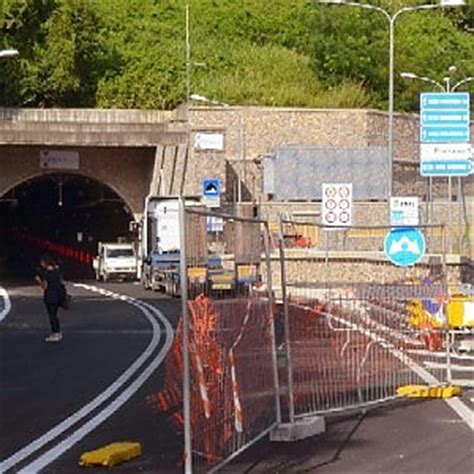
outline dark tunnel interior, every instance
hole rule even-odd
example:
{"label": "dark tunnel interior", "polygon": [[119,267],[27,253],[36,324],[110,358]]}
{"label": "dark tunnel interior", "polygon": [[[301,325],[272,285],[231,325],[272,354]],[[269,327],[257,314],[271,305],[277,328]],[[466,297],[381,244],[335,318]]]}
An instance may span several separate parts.
{"label": "dark tunnel interior", "polygon": [[[41,253],[49,252],[57,260],[65,277],[69,279],[80,279],[93,277],[92,265],[81,257],[85,254],[96,255],[98,241],[116,241],[120,238],[130,240],[129,225],[134,216],[122,198],[108,186],[91,178],[76,174],[56,173],[44,175],[22,183],[0,198],[0,267],[7,278],[28,279],[33,277]],[[61,246],[61,252],[51,251],[46,242],[55,244],[55,248]],[[71,252],[63,249],[75,249],[74,257]],[[79,250],[81,258],[77,258]]]}

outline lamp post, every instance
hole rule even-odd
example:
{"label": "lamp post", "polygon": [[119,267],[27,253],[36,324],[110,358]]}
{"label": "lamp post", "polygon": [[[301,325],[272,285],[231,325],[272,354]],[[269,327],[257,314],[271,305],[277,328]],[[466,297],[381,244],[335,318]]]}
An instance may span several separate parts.
{"label": "lamp post", "polygon": [[393,126],[394,104],[394,69],[395,23],[401,14],[416,11],[425,10],[429,10],[442,7],[461,6],[465,5],[465,0],[441,0],[436,4],[427,4],[410,7],[404,7],[398,10],[393,14],[383,8],[373,5],[343,0],[319,0],[319,3],[324,4],[344,5],[354,7],[377,11],[383,14],[389,24],[389,74],[388,95],[389,103],[388,112],[389,116],[388,147],[389,159],[388,168],[388,193],[390,198],[393,193]]}
{"label": "lamp post", "polygon": [[[448,70],[448,75],[443,78],[444,84],[426,76],[420,76],[411,72],[402,72],[400,76],[407,79],[423,81],[432,84],[443,92],[447,93],[454,92],[460,87],[470,82],[474,81],[474,77],[467,77],[459,81],[452,86],[451,83],[452,74],[456,72],[456,66],[451,66]],[[448,248],[451,253],[452,250],[452,215],[451,211],[452,195],[452,177],[448,175],[448,225],[449,229],[448,236]],[[429,183],[428,200],[430,204],[430,224],[433,220],[433,196],[432,187],[433,178],[429,175]],[[462,187],[462,178],[458,176],[458,201],[461,208],[458,215],[461,216],[463,205],[461,201],[464,197]],[[460,224],[460,216],[457,222]],[[466,224],[467,222],[467,216],[465,215]],[[461,246],[459,243],[459,249]]]}

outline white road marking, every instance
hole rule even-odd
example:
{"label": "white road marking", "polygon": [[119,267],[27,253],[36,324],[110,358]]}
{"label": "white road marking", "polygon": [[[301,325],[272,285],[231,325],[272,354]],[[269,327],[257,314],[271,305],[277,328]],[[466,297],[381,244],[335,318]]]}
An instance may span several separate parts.
{"label": "white road marking", "polygon": [[[458,364],[451,364],[450,366],[452,371],[469,372],[474,372],[474,366],[465,366]],[[430,368],[434,368],[443,369],[447,368],[447,363],[445,362],[435,362],[425,361],[424,363],[425,367]]]}
{"label": "white road marking", "polygon": [[[410,349],[406,352],[418,355],[424,355],[429,356],[433,358],[439,358],[446,359],[446,351],[440,352],[426,350],[422,350]],[[450,357],[451,359],[464,360],[474,361],[474,356],[467,354],[460,354],[451,352]]]}
{"label": "white road marking", "polygon": [[[336,320],[342,324],[367,336],[373,341],[378,343],[385,348],[406,365],[423,380],[430,385],[439,385],[440,381],[417,363],[401,351],[393,347],[393,345],[386,340],[366,329],[362,329],[357,325],[341,318],[328,313],[326,313],[326,316]],[[474,431],[474,412],[458,398],[444,399],[444,401],[462,418],[472,431]]]}
{"label": "white road marking", "polygon": [[146,308],[156,313],[165,326],[166,330],[166,337],[165,344],[159,353],[134,382],[105,408],[90,420],[57,445],[18,472],[18,474],[28,474],[40,472],[45,467],[55,460],[97,427],[101,424],[115,412],[136,393],[139,389],[163,361],[172,345],[173,341],[173,331],[171,325],[163,315],[154,307],[146,303],[137,301],[135,304],[140,307]]}
{"label": "white road marking", "polygon": [[[164,324],[166,332],[166,340],[163,348],[139,377],[106,408],[85,424],[83,428],[94,422],[94,426],[84,433],[84,435],[97,426],[121,406],[146,380],[162,361],[171,346],[173,339],[173,330],[169,322],[159,310],[150,305],[140,302],[133,298],[103,290],[93,286],[81,284],[75,284],[74,286],[103,294],[126,302],[140,309],[152,326],[153,330],[152,338],[146,349],[120,377],[104,391],[78,411],[41,436],[0,463],[0,472],[4,472],[30,456],[74,425],[114,395],[141,367],[157,347],[161,338],[161,329],[154,315]],[[36,471],[27,466],[22,471],[30,474]],[[50,455],[48,464],[57,458]],[[42,459],[55,448],[53,448],[37,460]],[[112,411],[110,407],[116,407]],[[74,434],[82,430],[78,429]]]}
{"label": "white road marking", "polygon": [[3,308],[0,312],[0,322],[4,320],[10,311],[11,309],[11,302],[9,296],[9,295],[6,289],[2,287],[0,287],[0,298],[2,298],[4,302],[3,307]]}

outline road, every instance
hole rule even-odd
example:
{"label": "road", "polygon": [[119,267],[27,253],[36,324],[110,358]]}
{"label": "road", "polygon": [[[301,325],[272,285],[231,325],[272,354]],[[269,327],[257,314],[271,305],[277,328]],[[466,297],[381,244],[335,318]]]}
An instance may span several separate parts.
{"label": "road", "polygon": [[[110,408],[110,402],[139,380],[145,369],[152,361],[163,354],[167,334],[164,324],[155,318],[160,333],[156,340],[157,344],[141,367],[108,398],[107,391],[138,359],[153,341],[154,333],[152,325],[139,308],[82,288],[70,286],[73,297],[73,305],[70,311],[63,312],[61,318],[64,340],[59,344],[47,344],[42,340],[48,332],[47,319],[41,301],[41,294],[37,287],[27,284],[6,287],[11,299],[12,309],[0,328],[1,355],[0,430],[0,458],[3,462],[29,448],[32,453],[17,463],[0,464],[0,473],[10,468],[12,473],[26,467],[25,472],[33,472],[33,462],[45,453],[52,461],[42,468],[42,472],[76,473],[83,470],[76,465],[81,453],[118,440],[136,440],[143,444],[144,456],[120,469],[124,472],[154,471],[158,465],[161,472],[176,472],[175,463],[181,452],[180,441],[159,415],[154,415],[144,398],[160,388],[163,381],[163,370],[153,370],[126,402],[88,433],[78,433],[75,444],[70,436],[101,421],[101,413]],[[161,298],[155,294],[151,295],[133,284],[109,284],[106,289],[134,295],[159,307],[173,325],[179,312],[179,301]],[[102,400],[82,418],[39,448],[35,450],[31,443],[43,435],[100,396]],[[55,460],[52,452],[62,442],[69,448]]]}
{"label": "road", "polygon": [[[29,283],[6,285],[11,299],[11,310],[0,326],[1,361],[0,420],[0,472],[34,472],[74,474],[85,471],[76,464],[81,453],[121,439],[142,442],[144,452],[140,458],[115,468],[114,472],[181,473],[175,465],[181,454],[181,440],[161,416],[152,413],[145,397],[162,387],[163,379],[163,358],[169,344],[168,321],[174,328],[179,312],[179,301],[144,291],[136,284],[120,283],[99,286],[111,292],[108,296],[93,290],[94,281],[84,286],[70,287],[74,298],[71,310],[62,314],[64,341],[56,345],[43,343],[48,327],[39,289]],[[265,440],[252,447],[223,471],[231,473],[359,473],[363,472],[406,473],[438,472],[473,473],[473,434],[464,421],[441,400],[391,406],[362,416],[331,421],[324,435],[293,444],[273,444]],[[150,304],[152,309],[135,302],[112,298],[117,294],[128,295]],[[474,390],[462,396],[467,407],[474,409]],[[100,468],[88,472],[103,472]],[[124,378],[135,367],[136,371]],[[136,367],[142,357],[143,364]]]}

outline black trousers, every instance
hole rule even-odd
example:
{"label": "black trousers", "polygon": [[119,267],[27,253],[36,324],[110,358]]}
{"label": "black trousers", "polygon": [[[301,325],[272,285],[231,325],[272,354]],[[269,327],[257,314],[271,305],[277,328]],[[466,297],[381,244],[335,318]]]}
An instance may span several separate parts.
{"label": "black trousers", "polygon": [[58,315],[59,304],[57,303],[45,303],[45,304],[49,318],[52,333],[59,333],[60,331],[60,325]]}

